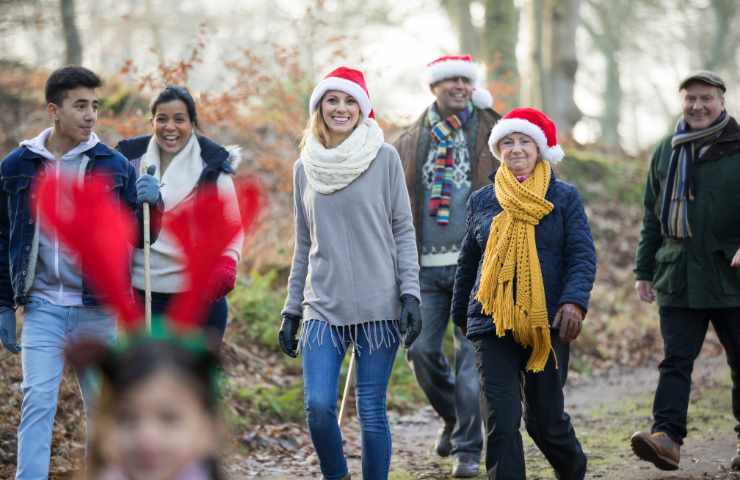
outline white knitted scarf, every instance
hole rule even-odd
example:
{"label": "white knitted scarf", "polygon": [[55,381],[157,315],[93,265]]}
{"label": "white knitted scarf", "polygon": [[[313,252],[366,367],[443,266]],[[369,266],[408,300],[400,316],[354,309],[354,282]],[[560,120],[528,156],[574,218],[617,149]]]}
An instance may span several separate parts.
{"label": "white knitted scarf", "polygon": [[161,179],[162,184],[160,190],[164,204],[165,212],[172,210],[194,191],[203,169],[205,168],[196,134],[194,132],[188,141],[183,147],[172,159],[163,176],[161,170],[159,147],[156,142],[155,136],[151,137],[147,150],[140,160],[140,174],[144,173],[149,165],[157,166],[155,176]]}
{"label": "white knitted scarf", "polygon": [[374,119],[368,119],[360,122],[348,138],[336,147],[332,148],[326,148],[311,134],[299,155],[310,186],[319,193],[330,194],[346,187],[368,169],[384,142],[384,134]]}

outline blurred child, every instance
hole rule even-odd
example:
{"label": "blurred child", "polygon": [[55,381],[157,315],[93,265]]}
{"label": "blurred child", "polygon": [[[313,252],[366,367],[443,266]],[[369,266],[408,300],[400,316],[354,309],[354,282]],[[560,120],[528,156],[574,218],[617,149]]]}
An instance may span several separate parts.
{"label": "blurred child", "polygon": [[69,362],[78,366],[97,365],[103,377],[102,394],[94,425],[94,431],[90,447],[87,474],[82,477],[88,480],[215,480],[225,478],[220,471],[218,456],[219,437],[222,431],[218,405],[217,380],[220,362],[217,356],[206,349],[189,347],[180,340],[159,340],[149,337],[135,340],[130,346],[122,350],[100,344],[74,345],[68,349]]}

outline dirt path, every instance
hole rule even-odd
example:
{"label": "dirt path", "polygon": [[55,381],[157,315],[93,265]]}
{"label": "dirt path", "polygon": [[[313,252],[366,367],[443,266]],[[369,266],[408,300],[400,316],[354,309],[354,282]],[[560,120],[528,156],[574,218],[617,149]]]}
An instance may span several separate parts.
{"label": "dirt path", "polygon": [[[589,460],[589,478],[615,480],[670,479],[674,480],[705,479],[740,479],[740,475],[727,471],[728,461],[734,453],[735,444],[730,403],[729,374],[723,355],[713,356],[702,355],[696,364],[693,376],[694,386],[691,409],[689,413],[690,432],[682,451],[681,470],[669,473],[661,472],[645,462],[639,462],[630,450],[628,439],[635,430],[649,428],[652,397],[658,374],[656,366],[614,370],[604,375],[587,379],[576,379],[566,390],[566,404]],[[431,409],[426,407],[411,415],[390,415],[394,446],[391,479],[447,479],[452,461],[437,457],[430,450],[440,423]],[[235,478],[290,479],[321,479],[315,456],[307,443],[296,449],[279,454],[250,456],[230,464]],[[554,473],[524,432],[528,479],[553,479]],[[354,417],[349,423],[345,436],[345,451],[349,453],[350,470],[358,477],[361,470],[359,434],[359,425]]]}
{"label": "dirt path", "polygon": [[[729,371],[721,355],[704,355],[697,361],[693,376],[694,386],[689,414],[689,436],[682,450],[681,470],[674,473],[664,473],[636,459],[629,449],[628,437],[636,430],[649,428],[652,397],[658,375],[656,366],[614,369],[606,374],[592,377],[571,376],[566,392],[566,404],[589,460],[589,479],[624,480],[672,479],[677,480],[740,479],[740,475],[727,471],[728,461],[734,452],[734,421],[730,406]],[[307,480],[321,478],[316,458],[305,430],[294,424],[260,427],[257,434],[267,445],[248,454],[243,450],[227,456],[227,469],[234,480],[257,478]],[[439,458],[431,452],[431,446],[441,423],[429,406],[408,415],[390,414],[394,445],[391,480],[448,479],[452,461]],[[68,479],[77,466],[74,459],[82,457],[81,432],[73,427],[81,423],[79,398],[74,382],[67,378],[63,384],[60,402],[66,406],[60,411],[55,426],[54,479]],[[0,408],[0,479],[11,478],[14,469],[15,431],[18,419],[20,370],[16,367],[0,370],[0,379],[13,393]],[[524,433],[528,478],[536,480],[553,479],[554,475],[546,461]],[[348,454],[351,471],[359,478],[361,470],[359,425],[355,417],[348,420],[345,436],[345,450]]]}

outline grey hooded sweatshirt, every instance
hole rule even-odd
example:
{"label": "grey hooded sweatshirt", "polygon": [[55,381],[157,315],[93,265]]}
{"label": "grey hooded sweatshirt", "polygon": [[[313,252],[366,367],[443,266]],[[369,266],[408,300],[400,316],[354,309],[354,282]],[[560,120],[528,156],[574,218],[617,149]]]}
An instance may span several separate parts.
{"label": "grey hooded sweatshirt", "polygon": [[[82,279],[77,258],[60,244],[59,239],[46,235],[37,220],[32,246],[30,265],[29,269],[31,273],[27,279],[27,286],[30,286],[29,296],[43,299],[53,304],[63,306],[82,306]],[[94,132],[87,141],[78,145],[58,159],[45,147],[53,128],[48,128],[32,139],[23,141],[20,145],[48,160],[45,164],[48,174],[73,176],[82,181],[89,158],[84,154],[100,142],[97,136]]]}

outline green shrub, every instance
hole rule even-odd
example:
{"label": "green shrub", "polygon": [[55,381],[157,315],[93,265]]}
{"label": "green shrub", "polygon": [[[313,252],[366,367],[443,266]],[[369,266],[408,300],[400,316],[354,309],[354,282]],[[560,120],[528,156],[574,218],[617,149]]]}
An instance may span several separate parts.
{"label": "green shrub", "polygon": [[280,321],[280,314],[286,295],[285,285],[274,286],[278,271],[270,270],[263,274],[253,270],[246,279],[240,280],[237,286],[230,294],[228,298],[233,325],[237,337],[234,341],[238,343],[247,342],[256,344],[273,351],[278,351],[277,337]]}
{"label": "green shrub", "polygon": [[625,205],[641,205],[647,171],[648,162],[643,159],[618,156],[585,150],[573,150],[557,167],[558,174],[562,179],[575,185],[586,203],[597,201],[613,202]]}

